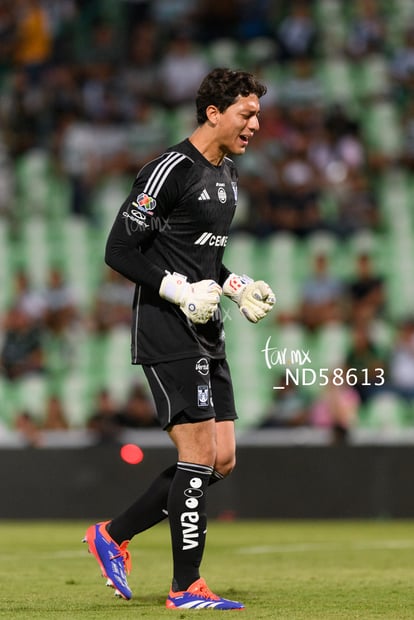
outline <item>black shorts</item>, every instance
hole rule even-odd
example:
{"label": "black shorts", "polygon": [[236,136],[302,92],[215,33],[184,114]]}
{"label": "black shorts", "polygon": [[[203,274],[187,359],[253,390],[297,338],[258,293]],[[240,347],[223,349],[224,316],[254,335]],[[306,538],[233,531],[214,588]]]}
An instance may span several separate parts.
{"label": "black shorts", "polygon": [[155,401],[159,421],[163,429],[179,424],[197,422],[214,418],[218,421],[231,420],[237,419],[230,369],[225,359],[213,359],[198,357],[159,363],[152,365],[142,365]]}

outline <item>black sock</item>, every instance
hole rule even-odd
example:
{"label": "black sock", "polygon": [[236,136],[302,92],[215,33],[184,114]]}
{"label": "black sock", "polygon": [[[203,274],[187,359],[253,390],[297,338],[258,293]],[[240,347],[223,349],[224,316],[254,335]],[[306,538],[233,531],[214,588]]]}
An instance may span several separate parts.
{"label": "black sock", "polygon": [[206,498],[208,485],[213,469],[208,466],[190,463],[178,462],[176,473],[171,483],[167,504],[171,535],[174,571],[173,584],[173,590],[177,591],[184,590],[200,577],[199,570],[204,550],[207,523],[206,506]]}
{"label": "black sock", "polygon": [[174,464],[160,474],[154,481],[144,494],[137,499],[128,509],[111,521],[107,528],[111,537],[119,544],[126,540],[130,540],[137,534],[153,526],[167,517],[167,513],[166,508],[169,488],[172,480],[176,472],[176,465]]}
{"label": "black sock", "polygon": [[[135,535],[148,529],[163,520],[168,516],[167,507],[168,495],[171,482],[176,472],[176,463],[164,471],[156,478],[147,491],[122,513],[113,519],[107,528],[111,537],[119,544],[126,540],[131,540]],[[222,480],[224,476],[214,470],[209,481],[210,485]]]}

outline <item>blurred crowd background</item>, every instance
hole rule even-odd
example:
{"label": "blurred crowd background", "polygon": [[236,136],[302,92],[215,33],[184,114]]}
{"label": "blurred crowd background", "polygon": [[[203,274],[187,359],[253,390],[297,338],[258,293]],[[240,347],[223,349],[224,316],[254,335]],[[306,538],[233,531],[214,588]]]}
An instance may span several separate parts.
{"label": "blurred crowd background", "polygon": [[[101,440],[113,439],[121,428],[156,427],[153,405],[140,370],[129,363],[129,331],[132,285],[103,265],[104,242],[116,213],[141,165],[190,133],[195,125],[194,95],[203,76],[216,65],[253,71],[269,88],[261,103],[261,129],[237,163],[240,173],[239,204],[224,262],[233,270],[268,280],[279,299],[274,313],[258,326],[244,323],[235,306],[224,303],[228,355],[232,366],[241,428],[329,429],[331,441],[344,442],[356,428],[377,431],[390,438],[414,429],[414,6],[411,0],[149,0],[0,0],[0,436],[17,430],[29,445],[42,445],[42,432],[89,428]],[[302,351],[317,377],[310,385],[286,383],[286,370]],[[327,367],[332,381],[322,387],[318,369]],[[272,364],[266,364],[266,349],[272,349]]]}

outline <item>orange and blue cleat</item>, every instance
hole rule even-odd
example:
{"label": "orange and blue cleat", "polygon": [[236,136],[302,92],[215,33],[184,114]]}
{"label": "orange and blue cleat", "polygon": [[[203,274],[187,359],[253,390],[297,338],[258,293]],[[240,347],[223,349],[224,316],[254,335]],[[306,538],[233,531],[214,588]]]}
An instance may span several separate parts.
{"label": "orange and blue cleat", "polygon": [[110,521],[98,523],[89,527],[86,532],[83,542],[87,543],[89,548],[89,552],[93,554],[98,562],[103,576],[107,578],[107,585],[111,585],[115,590],[115,594],[123,598],[128,600],[132,598],[132,593],[128,585],[127,579],[126,575],[130,573],[131,567],[131,561],[130,554],[127,548],[129,541],[124,541],[120,546],[113,540],[107,531],[106,526]]}
{"label": "orange and blue cleat", "polygon": [[167,609],[188,609],[197,610],[206,609],[229,610],[243,610],[244,606],[242,603],[219,597],[210,591],[204,579],[200,578],[189,586],[188,590],[176,592],[170,591],[169,595],[166,601],[166,605]]}

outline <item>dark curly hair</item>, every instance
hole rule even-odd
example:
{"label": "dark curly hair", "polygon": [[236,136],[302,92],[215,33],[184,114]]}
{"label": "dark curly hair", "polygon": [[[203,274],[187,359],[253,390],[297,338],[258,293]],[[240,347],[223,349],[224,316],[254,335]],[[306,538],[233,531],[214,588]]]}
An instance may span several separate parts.
{"label": "dark curly hair", "polygon": [[209,105],[215,105],[222,113],[235,102],[238,96],[246,96],[253,94],[260,98],[267,92],[266,86],[262,84],[249,72],[231,70],[227,68],[215,68],[205,77],[200,86],[195,99],[198,125],[202,125],[207,121],[206,110]]}

